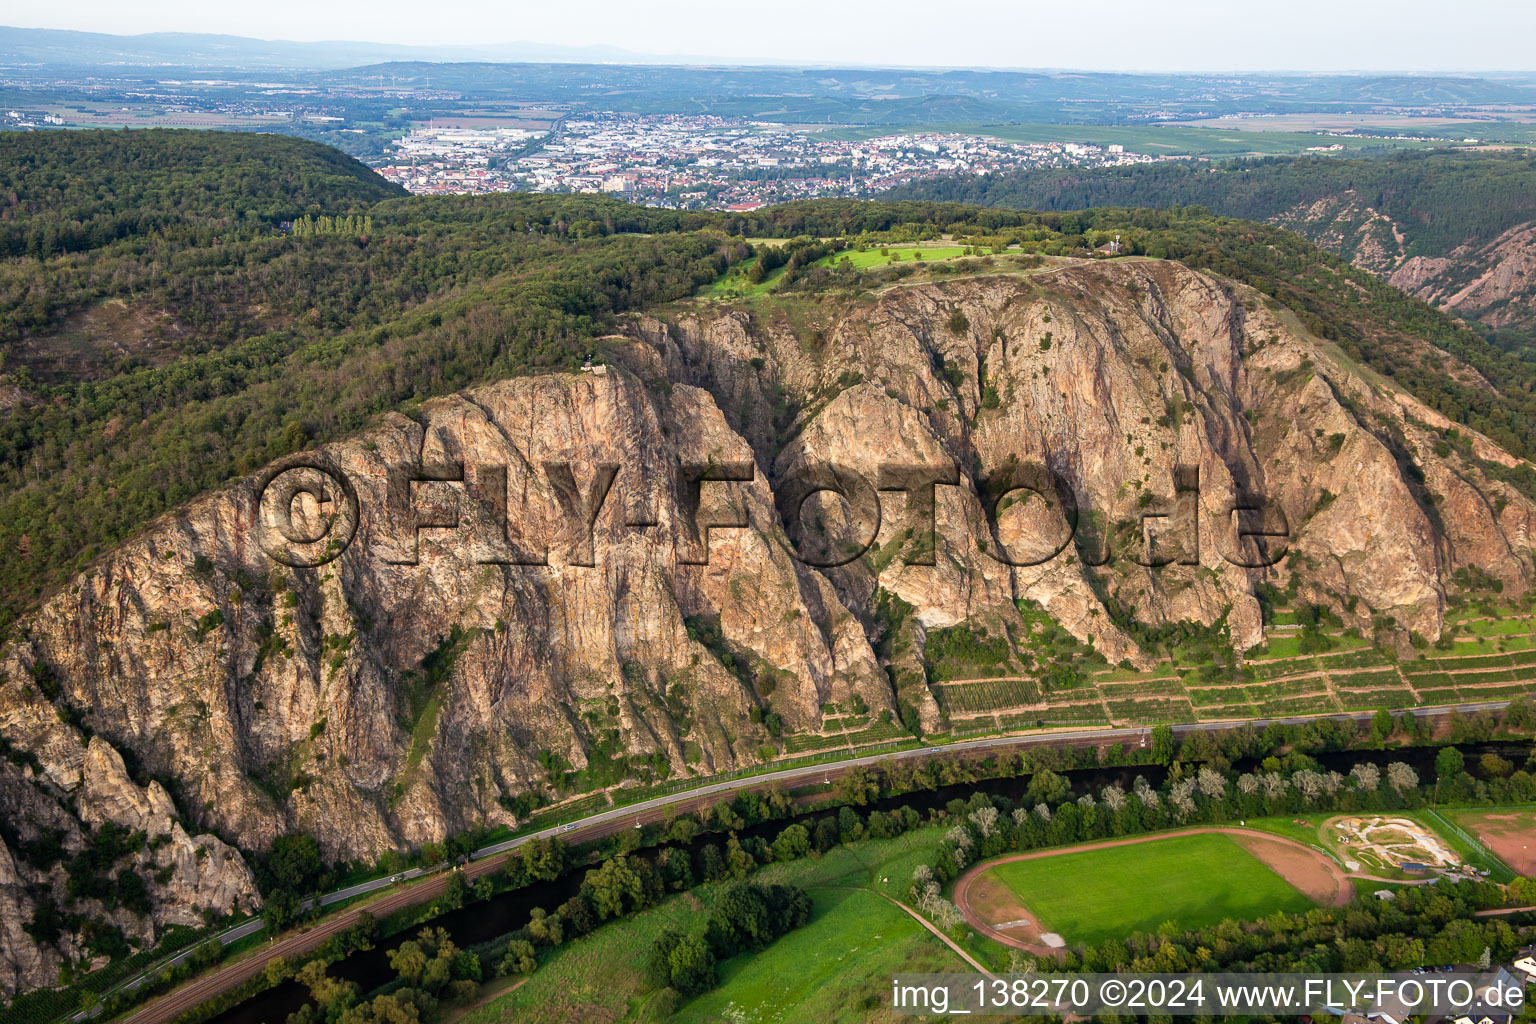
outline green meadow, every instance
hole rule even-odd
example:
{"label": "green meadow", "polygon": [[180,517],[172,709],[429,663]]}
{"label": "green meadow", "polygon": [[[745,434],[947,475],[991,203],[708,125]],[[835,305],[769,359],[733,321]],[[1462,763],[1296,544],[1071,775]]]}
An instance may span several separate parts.
{"label": "green meadow", "polygon": [[1000,864],[991,869],[1037,917],[1044,928],[1062,935],[1069,944],[1100,942],[1138,932],[1150,933],[1170,920],[1181,930],[1213,925],[1226,918],[1255,919],[1277,911],[1304,911],[1315,904],[1226,835],[1200,834]]}

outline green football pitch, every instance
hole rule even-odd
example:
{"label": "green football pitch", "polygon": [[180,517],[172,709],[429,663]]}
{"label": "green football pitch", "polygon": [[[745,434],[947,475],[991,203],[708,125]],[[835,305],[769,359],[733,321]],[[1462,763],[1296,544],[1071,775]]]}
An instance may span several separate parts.
{"label": "green football pitch", "polygon": [[1226,918],[1253,919],[1278,911],[1305,911],[1314,903],[1225,834],[1198,834],[1000,864],[990,870],[1019,897],[1021,904],[1037,915],[1043,929],[1061,934],[1069,943],[1095,943],[1140,932],[1152,932],[1169,920],[1182,929],[1210,926]]}

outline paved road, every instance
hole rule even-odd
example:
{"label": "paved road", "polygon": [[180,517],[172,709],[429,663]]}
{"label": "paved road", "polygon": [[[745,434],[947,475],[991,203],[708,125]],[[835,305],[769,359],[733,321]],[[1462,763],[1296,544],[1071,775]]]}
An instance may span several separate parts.
{"label": "paved road", "polygon": [[[711,807],[722,794],[810,780],[838,781],[855,768],[870,766],[885,760],[919,759],[963,752],[1072,745],[1087,741],[1148,743],[1152,728],[1139,726],[1090,729],[1011,736],[987,737],[935,746],[881,752],[820,765],[805,766],[729,780],[604,811],[570,823],[483,847],[470,854],[470,863],[460,869],[469,881],[499,869],[501,860],[493,858],[539,838],[559,836],[568,841],[587,842],[672,816]],[[357,922],[358,912],[342,912],[311,926],[287,934],[238,961],[226,964],[143,1006],[124,1020],[126,1024],[164,1024],[187,1010],[261,973],[272,958],[306,953]],[[403,890],[388,894],[365,908],[379,918],[411,905],[427,902],[443,892],[450,872],[443,871]],[[1322,719],[1362,721],[1370,719],[1375,712],[1349,713],[1172,725],[1175,736],[1195,731],[1219,731],[1244,725],[1301,724]],[[1428,718],[1504,708],[1509,701],[1491,701],[1436,708],[1410,709],[1415,716]],[[321,897],[323,906],[395,885],[393,876],[362,883]],[[262,930],[259,918],[220,935],[225,945]],[[412,878],[430,874],[435,868],[404,873]],[[190,949],[177,957],[176,963],[191,955]]]}
{"label": "paved road", "polygon": [[[361,895],[420,877],[447,867],[446,862],[427,868],[414,868],[392,875],[364,882],[323,895],[320,899],[320,906],[328,906]],[[312,901],[307,899],[302,905],[308,910]]]}

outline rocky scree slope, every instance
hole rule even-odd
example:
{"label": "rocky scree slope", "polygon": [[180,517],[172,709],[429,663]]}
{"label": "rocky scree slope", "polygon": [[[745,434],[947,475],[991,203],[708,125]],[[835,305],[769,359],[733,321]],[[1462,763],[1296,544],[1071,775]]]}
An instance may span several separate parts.
{"label": "rocky scree slope", "polygon": [[1536,221],[1517,224],[1488,241],[1470,240],[1441,255],[1414,254],[1403,225],[1377,209],[1353,189],[1312,202],[1303,204],[1268,219],[1338,254],[1403,291],[1436,306],[1498,330],[1515,329],[1529,330],[1536,321]]}

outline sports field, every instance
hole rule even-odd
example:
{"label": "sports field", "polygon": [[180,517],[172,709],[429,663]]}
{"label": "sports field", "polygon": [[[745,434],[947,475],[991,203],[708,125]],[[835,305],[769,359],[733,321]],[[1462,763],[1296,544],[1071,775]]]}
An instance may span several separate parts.
{"label": "sports field", "polygon": [[1500,808],[1443,813],[1520,875],[1530,876],[1536,873],[1536,808]]}
{"label": "sports field", "polygon": [[1152,932],[1169,920],[1182,929],[1204,927],[1228,918],[1253,919],[1279,911],[1301,912],[1316,904],[1232,839],[1220,834],[1198,834],[997,864],[991,871],[1039,921],[1040,929],[1062,935],[1068,944],[1095,943],[1137,932]]}

